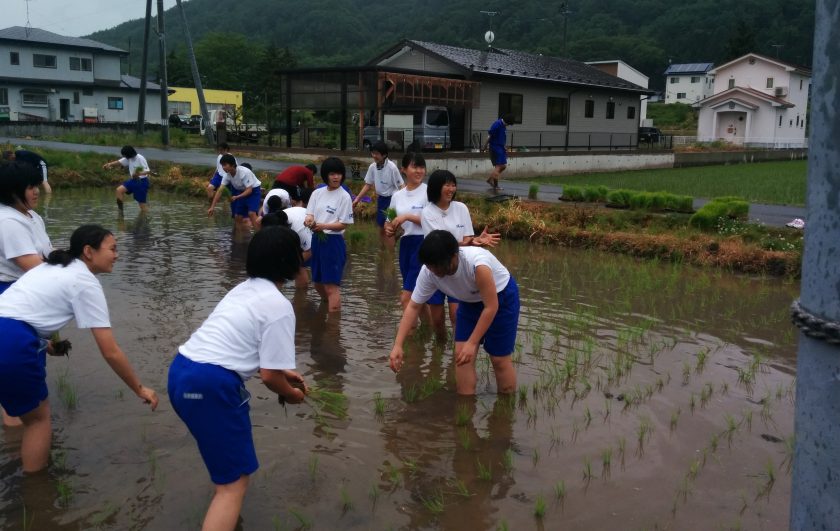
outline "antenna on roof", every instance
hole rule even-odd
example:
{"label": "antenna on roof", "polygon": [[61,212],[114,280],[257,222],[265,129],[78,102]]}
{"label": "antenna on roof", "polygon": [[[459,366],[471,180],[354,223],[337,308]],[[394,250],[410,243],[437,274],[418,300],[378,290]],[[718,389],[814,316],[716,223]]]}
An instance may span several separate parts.
{"label": "antenna on roof", "polygon": [[24,0],[26,5],[26,21],[25,32],[27,39],[30,35],[30,31],[32,28],[30,21],[29,10],[29,4],[30,0]]}
{"label": "antenna on roof", "polygon": [[479,12],[486,15],[489,17],[489,30],[485,33],[484,38],[490,48],[495,38],[494,32],[492,30],[492,18],[499,13],[495,11],[485,11],[483,10]]}

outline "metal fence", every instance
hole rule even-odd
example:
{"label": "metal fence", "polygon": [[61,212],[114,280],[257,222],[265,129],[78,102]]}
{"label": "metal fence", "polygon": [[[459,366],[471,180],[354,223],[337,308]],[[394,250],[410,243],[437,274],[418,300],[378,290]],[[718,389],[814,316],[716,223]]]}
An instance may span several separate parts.
{"label": "metal fence", "polygon": [[711,137],[699,137],[697,142],[727,142],[736,145],[741,145],[748,148],[767,149],[804,149],[808,148],[808,138],[787,138],[765,137],[746,137],[740,136],[727,139]]}

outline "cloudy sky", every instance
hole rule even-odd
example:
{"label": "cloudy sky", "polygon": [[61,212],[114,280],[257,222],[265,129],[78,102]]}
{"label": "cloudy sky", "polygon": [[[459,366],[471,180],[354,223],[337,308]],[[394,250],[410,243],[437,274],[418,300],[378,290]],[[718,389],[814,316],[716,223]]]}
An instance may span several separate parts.
{"label": "cloudy sky", "polygon": [[[145,14],[146,0],[28,0],[29,26],[68,36],[84,36],[96,31],[110,28],[129,20],[143,18]],[[15,26],[27,26],[27,0],[0,0],[0,10],[1,14],[0,28]],[[164,8],[168,9],[176,5],[176,0],[164,0]],[[152,0],[153,14],[156,13],[157,0]]]}

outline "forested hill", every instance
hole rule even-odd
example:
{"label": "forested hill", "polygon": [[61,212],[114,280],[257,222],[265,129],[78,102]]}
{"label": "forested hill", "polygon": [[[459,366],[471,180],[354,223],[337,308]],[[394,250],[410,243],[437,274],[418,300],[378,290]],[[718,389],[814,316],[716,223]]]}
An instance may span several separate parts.
{"label": "forested hill", "polygon": [[[571,0],[567,2],[538,0],[388,0],[377,2],[362,0],[191,0],[183,2],[194,41],[209,39],[225,42],[225,34],[239,34],[230,41],[238,43],[243,35],[250,44],[288,49],[297,66],[362,64],[404,38],[415,39],[476,48],[484,46],[483,35],[491,24],[497,38],[493,46],[558,56],[564,55],[564,24],[566,28],[566,55],[581,61],[621,58],[650,77],[652,87],[662,87],[662,73],[670,62],[722,62],[751,50],[805,66],[811,65],[814,18],[814,0],[696,0],[680,2],[673,0]],[[144,21],[135,20],[88,37],[128,50],[130,42],[132,73],[138,73]],[[167,46],[176,54],[183,54],[184,44],[179,13],[175,7],[166,12]],[[199,64],[201,70],[227,68],[236,73],[243,57],[217,52],[214,66]],[[150,62],[157,64],[157,39],[153,33],[150,43]],[[480,11],[497,11],[493,18]]]}

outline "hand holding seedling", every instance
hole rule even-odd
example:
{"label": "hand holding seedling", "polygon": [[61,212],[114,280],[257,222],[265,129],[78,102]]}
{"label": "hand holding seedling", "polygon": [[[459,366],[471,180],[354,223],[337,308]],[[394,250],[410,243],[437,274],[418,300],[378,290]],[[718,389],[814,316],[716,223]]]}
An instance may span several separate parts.
{"label": "hand holding seedling", "polygon": [[69,352],[72,348],[72,345],[70,341],[65,339],[66,340],[52,340],[48,342],[47,349],[47,353],[52,356],[69,356]]}
{"label": "hand holding seedling", "polygon": [[456,345],[455,356],[456,365],[462,365],[470,363],[476,358],[479,344],[468,341]]}
{"label": "hand holding seedling", "polygon": [[306,396],[309,392],[309,388],[300,374],[292,370],[284,370],[283,372],[286,380],[292,388],[292,393],[289,397],[278,393],[278,403],[285,405],[286,403],[293,404],[297,404],[303,402]]}
{"label": "hand holding seedling", "polygon": [[401,346],[395,345],[392,350],[389,356],[389,365],[392,371],[396,373],[401,369],[403,362],[403,350]]}
{"label": "hand holding seedling", "polygon": [[136,393],[145,403],[151,405],[151,410],[153,411],[157,408],[158,404],[158,398],[156,393],[153,389],[140,385]]}

